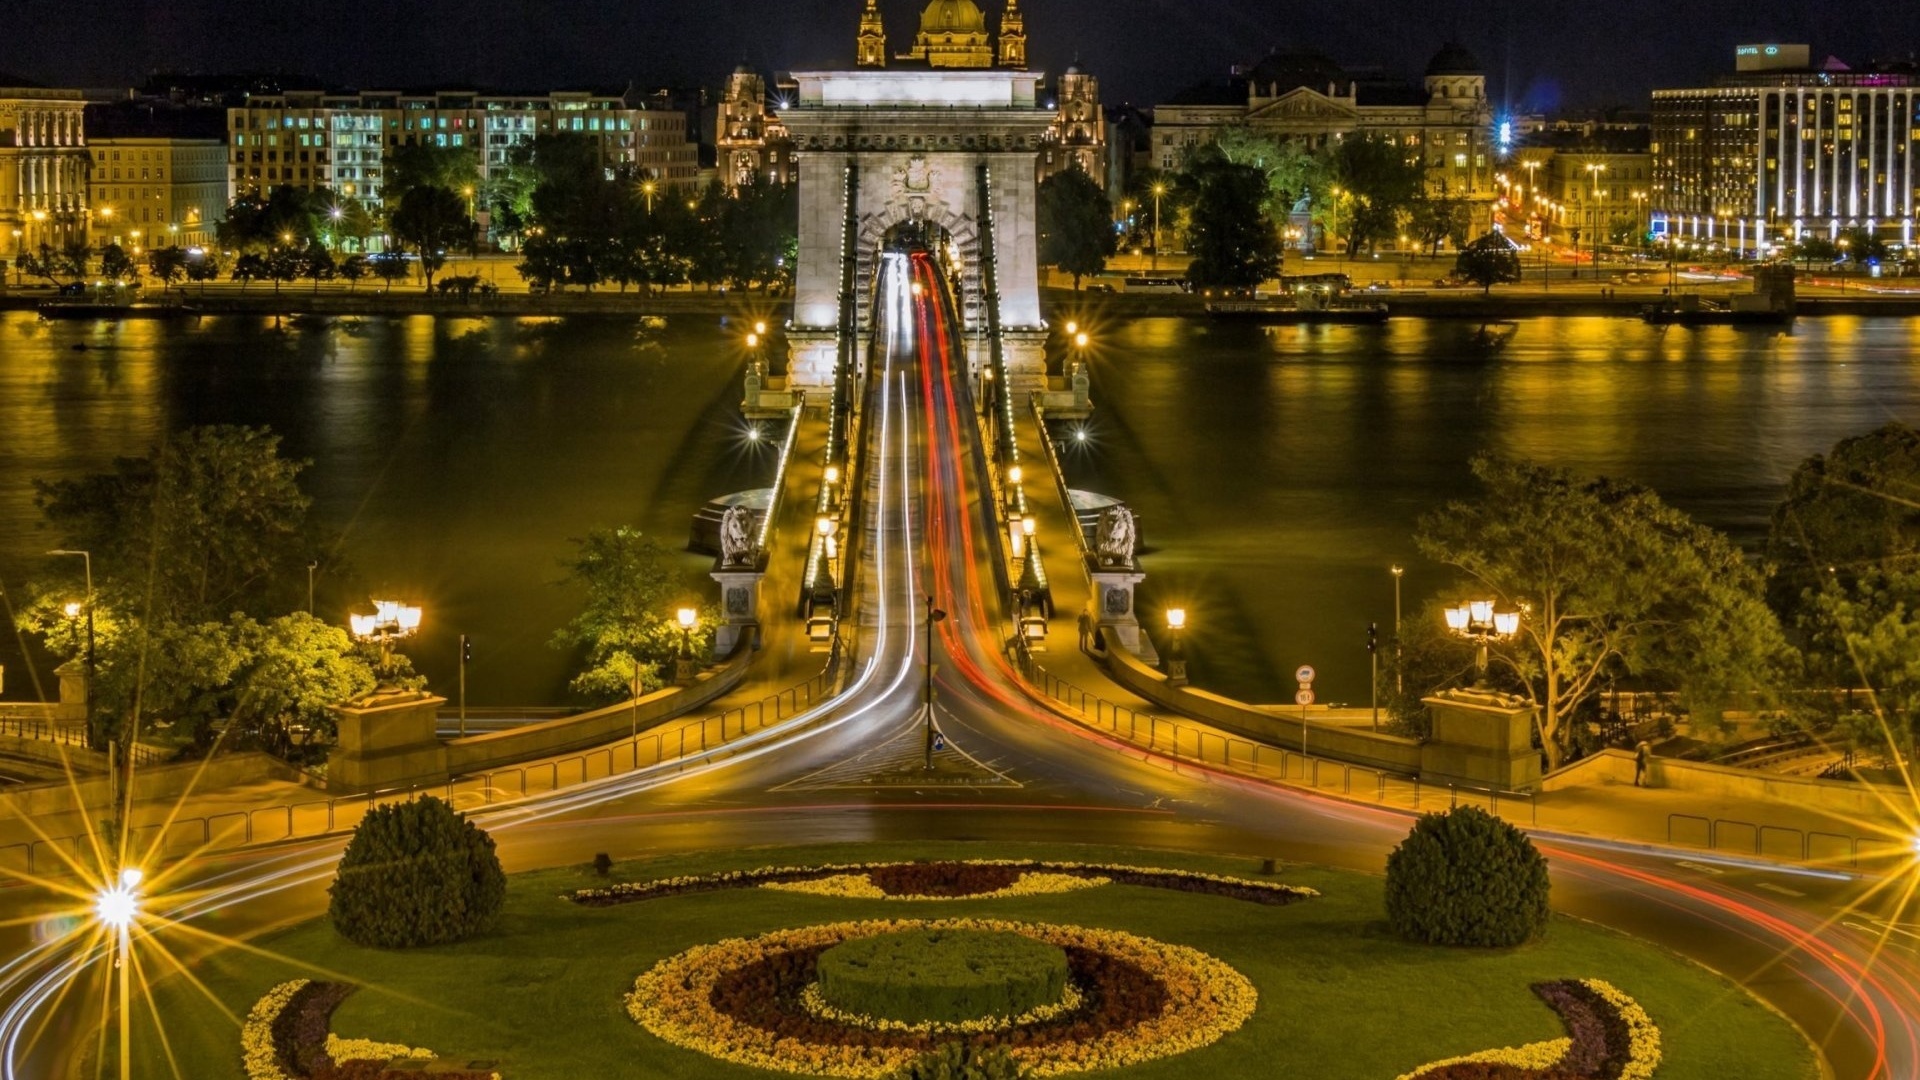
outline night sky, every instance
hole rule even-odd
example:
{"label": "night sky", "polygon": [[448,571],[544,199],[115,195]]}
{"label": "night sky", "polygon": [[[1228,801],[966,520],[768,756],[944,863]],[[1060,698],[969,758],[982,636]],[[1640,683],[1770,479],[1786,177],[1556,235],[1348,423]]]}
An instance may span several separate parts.
{"label": "night sky", "polygon": [[[281,70],[312,74],[339,84],[361,86],[469,82],[512,88],[716,81],[737,62],[785,70],[849,62],[860,0],[361,0],[5,0],[0,71],[50,85],[100,87],[132,84],[147,70]],[[1529,109],[1643,103],[1656,85],[1686,85],[1730,65],[1735,43],[1772,40],[1811,43],[1816,56],[1907,58],[1920,48],[1920,2],[1913,0],[1320,0],[1025,0],[1031,57],[1035,66],[1057,71],[1075,58],[1102,78],[1106,101],[1148,103],[1277,45],[1315,46],[1347,64],[1379,64],[1417,75],[1443,38],[1455,35],[1481,56],[1496,97]],[[883,0],[892,51],[903,50],[917,22],[918,0]],[[983,0],[991,18],[1003,0]]]}

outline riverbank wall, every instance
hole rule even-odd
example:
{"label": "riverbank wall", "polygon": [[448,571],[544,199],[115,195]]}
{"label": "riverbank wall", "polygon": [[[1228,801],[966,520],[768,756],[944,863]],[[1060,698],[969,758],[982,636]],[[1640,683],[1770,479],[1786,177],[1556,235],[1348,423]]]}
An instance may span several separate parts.
{"label": "riverbank wall", "polygon": [[[1593,292],[1496,291],[1489,296],[1463,290],[1377,294],[1377,299],[1387,307],[1390,318],[1452,319],[1484,322],[1556,317],[1640,318],[1643,308],[1660,300],[1658,293],[1642,289],[1605,297]],[[1204,298],[1189,294],[1098,294],[1055,289],[1043,291],[1043,309],[1054,322],[1069,318],[1085,322],[1164,317],[1206,317]],[[1920,296],[1885,297],[1881,296],[1837,297],[1799,298],[1796,311],[1802,319],[1836,316],[1903,317],[1920,315]]]}
{"label": "riverbank wall", "polygon": [[[424,294],[418,291],[311,292],[295,287],[276,294],[269,289],[243,293],[222,289],[202,295],[189,288],[166,294],[153,290],[146,303],[180,303],[195,313],[207,315],[247,314],[277,316],[390,316],[429,315],[447,317],[602,316],[735,316],[778,322],[785,319],[791,303],[785,299],[740,293],[681,293],[651,296],[614,292],[541,294],[507,293],[462,298]],[[32,310],[52,297],[46,290],[0,294],[0,310]]]}

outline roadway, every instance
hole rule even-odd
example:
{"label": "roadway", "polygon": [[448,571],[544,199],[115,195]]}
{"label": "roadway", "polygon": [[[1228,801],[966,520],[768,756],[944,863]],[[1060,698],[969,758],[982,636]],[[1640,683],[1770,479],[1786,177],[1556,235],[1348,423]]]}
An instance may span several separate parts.
{"label": "roadway", "polygon": [[[1376,872],[1409,823],[1402,815],[1211,773],[1110,745],[1031,700],[1004,657],[997,537],[979,478],[971,402],[953,354],[938,270],[924,259],[889,258],[883,268],[882,344],[868,390],[860,562],[850,621],[858,643],[846,690],[835,700],[732,757],[680,773],[647,770],[476,815],[495,836],[509,870],[583,863],[602,850],[620,859],[679,851],[830,841],[960,839],[1109,843],[1283,858]],[[1555,907],[1656,941],[1740,980],[1820,1041],[1837,1078],[1884,1080],[1920,1075],[1920,970],[1904,929],[1876,921],[1898,915],[1893,904],[1860,906],[1871,882],[1592,842],[1544,841],[1555,870]],[[322,912],[338,839],[204,857],[177,874],[152,906],[181,925],[159,931],[187,963],[197,952]],[[18,955],[0,974],[0,1080],[62,1076],[91,1041],[105,969],[99,951],[32,921],[13,921],[1,945]],[[936,722],[947,744],[934,771],[921,770],[926,595],[949,616],[936,626]],[[16,919],[61,906],[44,895],[13,889],[1,902]]]}

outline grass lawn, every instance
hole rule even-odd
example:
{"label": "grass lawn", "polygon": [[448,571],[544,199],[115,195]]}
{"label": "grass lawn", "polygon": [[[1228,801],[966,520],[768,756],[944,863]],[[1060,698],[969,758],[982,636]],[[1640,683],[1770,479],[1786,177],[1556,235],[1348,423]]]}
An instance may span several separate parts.
{"label": "grass lawn", "polygon": [[[1033,898],[938,902],[860,901],[751,889],[649,900],[596,910],[560,901],[559,893],[600,882],[589,869],[544,871],[511,878],[506,913],[494,934],[455,946],[390,953],[350,946],[322,919],[259,941],[284,963],[231,950],[195,969],[234,1018],[226,1018],[179,977],[155,989],[179,1075],[190,1080],[241,1080],[238,1021],[265,990],[284,979],[333,973],[367,985],[334,1014],[338,1034],[429,1047],[451,1062],[493,1060],[507,1080],[584,1080],[602,1077],[748,1078],[773,1076],[660,1043],[624,1015],[622,997],[642,970],[691,945],[794,926],[875,917],[938,918],[968,915],[1115,928],[1198,948],[1232,964],[1259,988],[1259,1008],[1245,1027],[1209,1048],[1116,1072],[1130,1080],[1167,1080],[1191,1076],[1387,1080],[1439,1058],[1564,1036],[1559,1019],[1528,990],[1533,981],[1603,977],[1637,999],[1662,1029],[1666,1059],[1658,1080],[1810,1080],[1819,1076],[1811,1050],[1789,1024],[1721,978],[1659,949],[1570,919],[1556,919],[1543,942],[1504,952],[1410,946],[1392,937],[1383,922],[1381,879],[1343,871],[1291,865],[1276,879],[1319,889],[1325,896],[1283,907],[1119,885]],[[618,864],[616,881],[762,866],[925,858],[1046,858],[1120,862],[1256,876],[1257,862],[1131,849],[953,842],[754,849]],[[136,1029],[137,1077],[174,1076],[143,1010]]]}

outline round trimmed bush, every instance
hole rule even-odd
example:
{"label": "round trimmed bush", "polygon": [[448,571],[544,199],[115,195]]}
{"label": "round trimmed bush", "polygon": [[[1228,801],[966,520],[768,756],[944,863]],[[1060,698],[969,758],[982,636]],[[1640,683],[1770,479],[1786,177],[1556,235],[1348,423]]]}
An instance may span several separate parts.
{"label": "round trimmed bush", "polygon": [[1462,806],[1444,813],[1424,814],[1387,860],[1386,905],[1390,925],[1403,937],[1422,943],[1507,948],[1527,942],[1543,930],[1549,915],[1549,880],[1546,862],[1525,834],[1506,822],[1475,807]]}
{"label": "round trimmed bush", "polygon": [[1057,946],[1012,932],[924,929],[853,939],[821,953],[817,968],[821,997],[834,1008],[867,1017],[913,1023],[936,1022],[956,1023],[988,1017],[1013,1017],[1062,1000],[1068,981],[1067,955]]}
{"label": "round trimmed bush", "polygon": [[370,809],[349,841],[330,889],[329,917],[340,934],[358,944],[381,948],[406,948],[460,941],[490,928],[505,901],[506,881],[491,838],[443,801],[430,796],[405,803]]}

